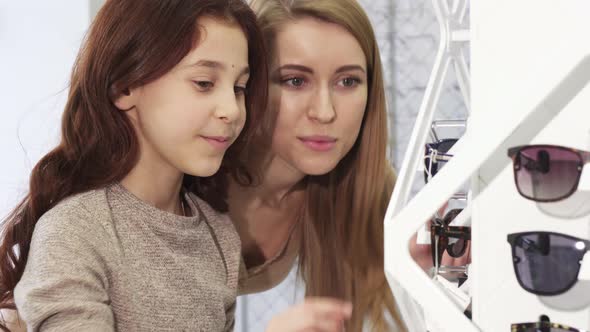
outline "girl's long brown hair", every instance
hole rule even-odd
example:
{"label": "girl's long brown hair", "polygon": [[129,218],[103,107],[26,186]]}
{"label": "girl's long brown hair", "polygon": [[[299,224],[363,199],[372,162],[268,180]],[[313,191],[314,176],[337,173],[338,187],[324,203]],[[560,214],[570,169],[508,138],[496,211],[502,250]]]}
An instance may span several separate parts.
{"label": "girl's long brown hair", "polygon": [[[157,79],[170,70],[196,46],[200,36],[197,20],[203,16],[210,16],[234,23],[241,27],[248,41],[249,63],[251,74],[246,93],[247,121],[242,134],[230,149],[222,165],[223,172],[237,173],[244,170],[240,165],[240,151],[249,139],[253,124],[259,123],[266,103],[267,69],[263,39],[256,23],[256,16],[243,0],[108,0],[97,14],[82,46],[72,71],[68,98],[62,118],[60,143],[37,163],[31,174],[28,194],[4,220],[0,236],[0,309],[14,309],[13,291],[22,276],[27,261],[32,233],[39,218],[66,197],[90,190],[99,188],[120,180],[133,168],[138,159],[138,141],[133,128],[126,115],[114,106],[113,100],[130,88],[141,86]],[[197,178],[185,175],[184,184],[196,191],[207,191],[207,183],[197,184]],[[4,325],[0,324],[0,329],[7,330]]]}
{"label": "girl's long brown hair", "polygon": [[[307,188],[303,219],[303,233],[300,254],[300,266],[306,285],[306,296],[328,296],[351,300],[354,310],[347,331],[361,331],[364,320],[368,318],[374,331],[391,331],[390,320],[400,330],[406,330],[397,310],[384,273],[383,222],[386,210],[395,181],[395,175],[386,157],[388,136],[386,104],[380,56],[374,33],[369,20],[362,8],[355,0],[252,0],[251,5],[255,12],[272,57],[277,31],[286,23],[302,17],[312,17],[342,26],[355,36],[366,57],[369,77],[368,98],[361,131],[353,148],[334,170],[323,176],[309,176],[304,179]],[[391,320],[385,316],[390,314]]]}

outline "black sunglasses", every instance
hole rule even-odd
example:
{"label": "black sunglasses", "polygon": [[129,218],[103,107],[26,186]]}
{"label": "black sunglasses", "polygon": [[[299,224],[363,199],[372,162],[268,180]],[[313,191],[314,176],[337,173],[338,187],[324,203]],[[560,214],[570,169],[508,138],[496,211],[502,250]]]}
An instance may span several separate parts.
{"label": "black sunglasses", "polygon": [[448,152],[452,147],[458,140],[456,139],[444,139],[431,143],[425,143],[424,164],[424,181],[426,182],[438,172],[441,167],[439,167],[440,163],[449,161],[452,156]]}
{"label": "black sunglasses", "polygon": [[562,200],[572,195],[577,189],[583,168],[585,164],[590,162],[590,152],[554,145],[528,145],[509,148],[508,155],[513,161],[514,179],[519,193],[526,198],[538,202],[552,202]]}
{"label": "black sunglasses", "polygon": [[548,316],[542,315],[538,322],[519,323],[515,323],[511,325],[511,332],[585,332],[587,331],[577,329],[566,325],[554,323],[550,322]]}
{"label": "black sunglasses", "polygon": [[565,292],[572,288],[578,279],[578,275],[584,255],[590,248],[590,241],[563,234],[562,233],[540,232],[528,232],[509,234],[507,239],[511,246],[514,270],[518,281],[522,288],[533,294],[542,295],[557,295]]}
{"label": "black sunglasses", "polygon": [[[434,218],[431,225],[431,252],[434,266],[439,266],[445,251],[452,257],[457,258],[462,256],[465,252],[471,237],[470,227],[456,226],[449,226],[449,225],[463,209],[452,209],[442,218]],[[452,241],[449,239],[456,239],[456,241]]]}

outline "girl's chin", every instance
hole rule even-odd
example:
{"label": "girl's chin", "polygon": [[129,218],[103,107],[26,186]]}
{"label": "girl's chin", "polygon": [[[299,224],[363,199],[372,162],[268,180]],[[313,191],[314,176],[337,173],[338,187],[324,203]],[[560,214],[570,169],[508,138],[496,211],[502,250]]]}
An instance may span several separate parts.
{"label": "girl's chin", "polygon": [[193,165],[189,168],[187,167],[184,171],[185,174],[191,175],[197,177],[207,177],[211,176],[215,174],[219,171],[221,164],[220,160],[219,162],[214,162],[202,163],[202,162],[197,165]]}

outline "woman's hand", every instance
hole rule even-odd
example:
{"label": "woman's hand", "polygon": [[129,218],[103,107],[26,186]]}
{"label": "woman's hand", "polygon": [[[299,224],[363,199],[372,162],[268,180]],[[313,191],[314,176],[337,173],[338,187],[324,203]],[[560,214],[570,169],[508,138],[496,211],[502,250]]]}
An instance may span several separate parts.
{"label": "woman's hand", "polygon": [[307,298],[304,302],[289,308],[284,312],[276,316],[272,319],[267,327],[266,332],[342,332],[345,321],[351,317],[352,309],[352,305],[348,302],[330,298],[324,298],[316,297],[314,298]]}
{"label": "woman's hand", "polygon": [[26,325],[20,318],[16,310],[8,309],[0,309],[0,319],[3,319],[3,323],[9,328],[11,332],[27,332]]}

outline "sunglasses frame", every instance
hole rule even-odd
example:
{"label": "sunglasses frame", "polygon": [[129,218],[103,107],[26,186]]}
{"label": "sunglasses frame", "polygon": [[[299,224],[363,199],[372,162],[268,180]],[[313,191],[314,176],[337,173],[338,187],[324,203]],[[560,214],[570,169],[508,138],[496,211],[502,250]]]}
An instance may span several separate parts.
{"label": "sunglasses frame", "polygon": [[[431,253],[433,261],[433,265],[437,268],[440,264],[445,250],[451,257],[457,258],[462,256],[465,254],[468,244],[471,239],[471,228],[464,226],[448,226],[463,209],[453,209],[448,211],[443,218],[434,218],[431,225]],[[449,238],[460,239],[465,240],[465,245],[457,255],[453,253],[452,248],[456,243],[449,244]],[[436,236],[438,236],[438,241],[436,240]]]}
{"label": "sunglasses frame", "polygon": [[577,267],[576,277],[573,281],[568,284],[567,288],[562,289],[558,291],[548,292],[530,289],[524,285],[518,272],[515,259],[516,242],[517,238],[524,236],[531,235],[543,235],[541,234],[554,235],[566,238],[573,240],[577,242],[585,242],[585,251],[581,253],[581,257],[579,257],[579,262],[583,259],[586,252],[590,251],[590,240],[581,239],[576,237],[565,234],[553,232],[539,231],[531,231],[527,232],[524,232],[508,234],[507,240],[511,247],[512,261],[513,263],[514,273],[520,286],[528,292],[538,295],[546,296],[550,296],[562,294],[570,290],[577,282],[579,273],[581,266],[580,262]]}
{"label": "sunglasses frame", "polygon": [[511,324],[511,332],[525,332],[529,329],[533,328],[540,331],[543,331],[548,328],[548,332],[553,328],[558,329],[565,330],[571,332],[586,332],[588,331],[578,329],[565,325],[556,323],[539,321],[541,322],[517,323]]}
{"label": "sunglasses frame", "polygon": [[[586,163],[590,163],[590,152],[556,145],[541,144],[539,145],[523,145],[510,148],[507,153],[512,160],[513,168],[513,173],[515,184],[520,195],[530,200],[537,202],[554,202],[562,200],[572,195],[577,190],[583,169],[583,168]],[[575,184],[571,190],[566,194],[553,199],[541,199],[528,196],[523,193],[518,182],[517,171],[519,170],[516,164],[516,161],[521,151],[527,148],[543,148],[556,149],[574,153],[578,156],[579,161],[578,168],[578,172]]]}
{"label": "sunglasses frame", "polygon": [[[425,144],[424,157],[425,166],[424,173],[424,180],[426,184],[430,178],[432,178],[438,171],[438,167],[430,169],[429,164],[433,165],[439,162],[447,162],[454,156],[447,153],[443,153],[439,152],[439,145],[449,142],[453,142],[451,147],[457,143],[458,139],[452,138],[448,138],[446,139],[441,139],[434,142],[428,143]],[[434,156],[434,160],[431,161],[431,162],[427,161]]]}

